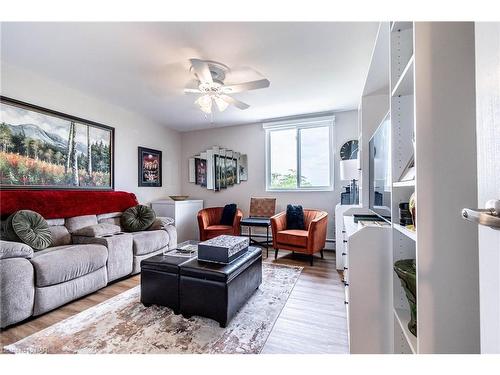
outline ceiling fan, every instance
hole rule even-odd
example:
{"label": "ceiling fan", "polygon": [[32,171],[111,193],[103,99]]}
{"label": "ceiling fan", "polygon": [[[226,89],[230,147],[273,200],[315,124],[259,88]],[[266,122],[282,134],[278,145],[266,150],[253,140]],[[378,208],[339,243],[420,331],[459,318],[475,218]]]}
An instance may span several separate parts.
{"label": "ceiling fan", "polygon": [[237,108],[243,110],[249,108],[249,105],[234,98],[229,94],[270,87],[270,81],[264,78],[252,81],[234,84],[225,84],[226,74],[230,72],[230,68],[221,63],[208,60],[190,59],[191,65],[190,71],[194,73],[196,79],[191,82],[183,91],[187,94],[202,94],[195,102],[204,113],[212,114],[212,108],[214,103],[217,108],[220,112],[224,111],[229,105],[233,105]]}

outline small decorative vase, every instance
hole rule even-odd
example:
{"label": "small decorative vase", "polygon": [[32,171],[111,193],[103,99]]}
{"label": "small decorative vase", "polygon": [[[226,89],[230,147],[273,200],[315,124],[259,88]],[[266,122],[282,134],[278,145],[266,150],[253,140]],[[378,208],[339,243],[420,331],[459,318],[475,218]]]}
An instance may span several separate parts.
{"label": "small decorative vase", "polygon": [[405,291],[406,296],[408,300],[410,308],[410,320],[408,324],[408,328],[413,335],[417,337],[417,308],[416,301],[417,303],[416,290],[416,265],[414,259],[406,259],[402,260],[396,261],[394,265],[394,269],[400,280],[402,286]]}
{"label": "small decorative vase", "polygon": [[413,224],[416,229],[416,204],[415,193],[412,193],[409,200],[409,207],[412,218]]}

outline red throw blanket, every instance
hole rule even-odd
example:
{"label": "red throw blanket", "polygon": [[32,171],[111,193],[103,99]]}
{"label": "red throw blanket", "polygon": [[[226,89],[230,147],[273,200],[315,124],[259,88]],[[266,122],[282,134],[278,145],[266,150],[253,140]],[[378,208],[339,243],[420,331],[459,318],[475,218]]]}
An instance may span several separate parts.
{"label": "red throw blanket", "polygon": [[60,218],[65,218],[83,215],[108,213],[113,212],[123,211],[138,204],[135,194],[121,191],[92,191],[70,190],[2,190],[0,193],[0,214],[3,219],[17,210],[26,209],[35,211],[41,214],[45,219]]}

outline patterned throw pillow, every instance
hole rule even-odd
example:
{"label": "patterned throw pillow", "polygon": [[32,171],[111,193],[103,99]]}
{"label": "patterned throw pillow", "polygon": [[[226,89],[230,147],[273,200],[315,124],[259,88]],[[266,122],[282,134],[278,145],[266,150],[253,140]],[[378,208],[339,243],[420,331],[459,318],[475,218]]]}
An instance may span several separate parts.
{"label": "patterned throw pillow", "polygon": [[155,220],[156,216],[155,212],[150,207],[143,205],[136,205],[138,206],[131,207],[124,211],[121,217],[121,225],[124,230],[128,232],[132,232],[143,231],[147,229],[152,225]]}
{"label": "patterned throw pillow", "polygon": [[6,231],[11,238],[17,237],[18,241],[25,243],[35,250],[42,250],[50,246],[53,239],[46,220],[39,213],[29,210],[20,210],[11,215],[7,220],[7,226]]}

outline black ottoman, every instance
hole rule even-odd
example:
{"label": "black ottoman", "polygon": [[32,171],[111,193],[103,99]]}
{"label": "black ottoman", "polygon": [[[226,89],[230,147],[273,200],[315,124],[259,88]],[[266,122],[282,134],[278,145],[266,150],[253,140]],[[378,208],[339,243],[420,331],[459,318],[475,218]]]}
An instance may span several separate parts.
{"label": "black ottoman", "polygon": [[157,255],[141,261],[141,301],[145,306],[149,306],[153,304],[169,307],[173,310],[175,314],[179,314],[179,266],[193,258],[180,256],[166,255]]}
{"label": "black ottoman", "polygon": [[204,262],[193,259],[180,265],[180,311],[182,315],[189,318],[193,315],[207,317],[218,321],[221,327],[225,327],[260,285],[262,281],[262,252],[260,248],[250,246],[248,251],[238,259],[229,264],[221,264]]}

